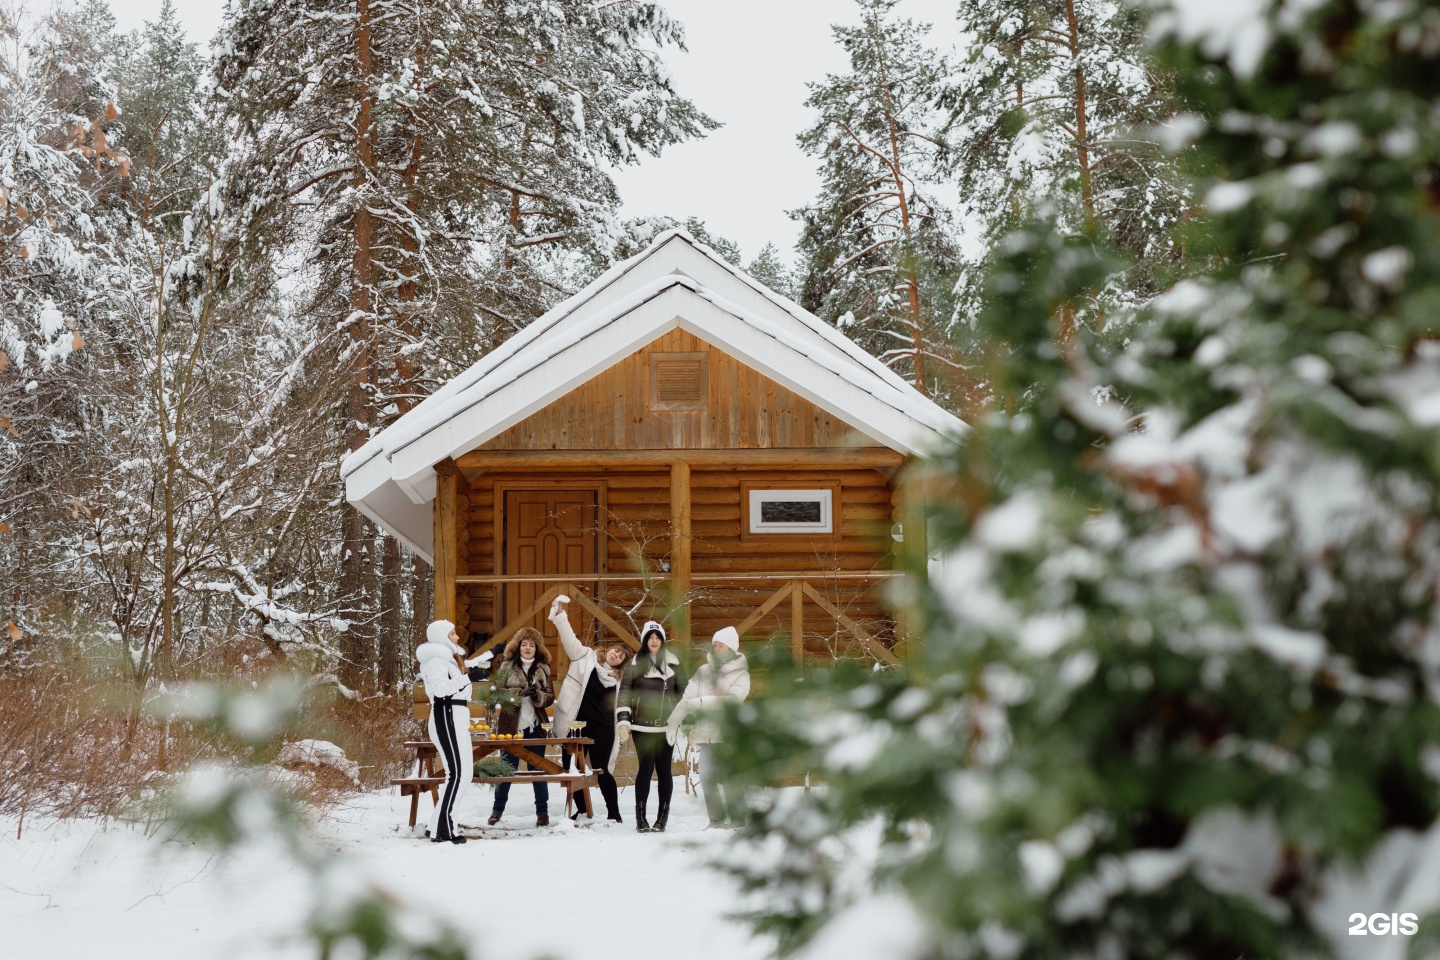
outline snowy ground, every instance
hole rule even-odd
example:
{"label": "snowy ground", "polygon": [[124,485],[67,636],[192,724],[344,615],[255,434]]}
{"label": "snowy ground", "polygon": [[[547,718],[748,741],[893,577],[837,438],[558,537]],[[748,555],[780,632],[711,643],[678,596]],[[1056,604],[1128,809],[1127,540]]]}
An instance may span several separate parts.
{"label": "snowy ground", "polygon": [[[561,818],[548,830],[536,831],[531,797],[516,788],[500,826],[485,827],[491,792],[477,786],[461,805],[457,818],[472,839],[465,845],[434,844],[409,836],[408,802],[389,792],[368,794],[327,816],[317,833],[354,866],[410,903],[427,906],[473,937],[480,956],[516,960],[545,956],[581,960],[676,960],[757,960],[768,955],[768,945],[725,916],[737,899],[725,878],[703,867],[706,846],[730,842],[728,831],[706,831],[703,804],[677,784],[669,831],[663,835],[636,834],[632,826],[633,796],[628,789],[620,795],[626,824],[573,827]],[[0,923],[7,956],[42,958],[103,956],[110,960],[184,956],[203,960],[314,957],[313,949],[295,935],[310,902],[305,873],[279,852],[251,848],[225,859],[185,842],[166,842],[125,825],[102,827],[93,821],[47,822],[29,819],[18,841],[14,818],[0,818]]]}

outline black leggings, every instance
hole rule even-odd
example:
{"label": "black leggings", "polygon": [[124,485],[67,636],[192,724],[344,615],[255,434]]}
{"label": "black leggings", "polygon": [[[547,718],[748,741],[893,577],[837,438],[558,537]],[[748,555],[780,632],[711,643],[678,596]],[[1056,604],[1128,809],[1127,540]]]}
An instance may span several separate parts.
{"label": "black leggings", "polygon": [[[593,734],[594,743],[585,747],[590,769],[596,773],[598,788],[605,804],[607,817],[615,818],[619,816],[618,801],[618,788],[614,777],[605,767],[609,763],[614,737],[613,727],[606,731],[603,727]],[[576,793],[575,798],[576,809],[583,814],[588,814],[584,793]],[[572,756],[567,751],[564,760],[564,769],[569,772],[572,762]]]}
{"label": "black leggings", "polygon": [[651,776],[658,775],[658,799],[661,807],[669,807],[673,790],[672,760],[674,746],[668,743],[664,732],[644,732],[636,731],[634,735],[635,750],[638,758],[638,770],[635,783],[637,804],[642,809],[648,801]]}

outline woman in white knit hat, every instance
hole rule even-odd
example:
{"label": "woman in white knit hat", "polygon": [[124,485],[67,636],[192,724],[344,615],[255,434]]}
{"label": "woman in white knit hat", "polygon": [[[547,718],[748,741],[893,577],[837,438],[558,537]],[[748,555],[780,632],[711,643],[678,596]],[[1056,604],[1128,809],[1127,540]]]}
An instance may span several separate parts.
{"label": "woman in white knit hat", "polygon": [[436,620],[427,629],[427,640],[416,649],[420,672],[431,706],[428,729],[430,739],[437,749],[446,774],[446,780],[432,815],[428,832],[432,842],[465,843],[466,839],[455,831],[452,813],[456,804],[468,790],[473,776],[473,754],[469,730],[469,701],[472,679],[478,679],[479,669],[491,659],[492,654],[487,652],[460,665],[465,651],[459,644],[454,624],[446,620]]}
{"label": "woman in white knit hat", "polygon": [[716,717],[726,701],[742,703],[750,692],[750,677],[745,656],[739,652],[739,635],[734,627],[725,627],[713,635],[711,653],[691,679],[682,699],[671,714],[667,728],[667,738],[672,745],[686,716],[694,713],[696,721],[689,735],[692,742],[698,746],[701,784],[711,827],[728,827],[742,824],[746,814],[744,799],[739,790],[726,782],[726,777],[717,763],[715,745],[720,740],[720,727]]}

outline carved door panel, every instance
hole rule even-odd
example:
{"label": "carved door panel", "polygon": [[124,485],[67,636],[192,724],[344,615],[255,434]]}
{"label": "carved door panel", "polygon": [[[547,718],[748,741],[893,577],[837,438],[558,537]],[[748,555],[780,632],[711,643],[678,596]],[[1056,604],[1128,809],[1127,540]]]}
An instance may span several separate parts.
{"label": "carved door panel", "polygon": [[[596,490],[509,490],[504,493],[504,571],[507,576],[550,576],[568,578],[594,598],[595,583],[585,579],[598,573],[598,514]],[[505,623],[510,623],[533,604],[539,596],[556,584],[552,581],[505,585]],[[531,616],[525,625],[536,627],[546,639],[557,687],[569,665],[544,609]],[[568,607],[572,624],[581,640],[588,642],[592,628],[591,617],[575,602]]]}

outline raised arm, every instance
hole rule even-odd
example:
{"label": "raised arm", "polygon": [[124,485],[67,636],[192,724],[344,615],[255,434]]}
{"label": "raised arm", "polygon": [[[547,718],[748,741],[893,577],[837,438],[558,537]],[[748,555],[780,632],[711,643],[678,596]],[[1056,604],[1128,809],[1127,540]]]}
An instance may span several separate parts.
{"label": "raised arm", "polygon": [[549,619],[555,626],[567,656],[572,661],[581,659],[588,650],[579,640],[572,628],[568,618],[568,613],[561,598],[557,597],[552,603],[549,614]]}

